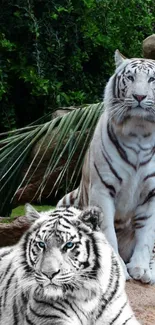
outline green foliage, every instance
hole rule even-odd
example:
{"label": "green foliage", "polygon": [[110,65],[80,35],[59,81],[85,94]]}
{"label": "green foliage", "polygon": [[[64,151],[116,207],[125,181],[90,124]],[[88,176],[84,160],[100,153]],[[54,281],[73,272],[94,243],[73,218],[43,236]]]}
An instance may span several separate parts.
{"label": "green foliage", "polygon": [[[59,189],[62,188],[67,191],[73,188],[79,177],[84,156],[98,119],[103,111],[103,102],[75,109],[71,109],[67,114],[56,117],[48,122],[33,125],[9,132],[4,139],[0,140],[0,216],[9,216],[12,208],[12,202],[15,195],[19,188],[22,188],[19,199],[23,194],[28,184],[30,184],[41,163],[48,152],[53,148],[51,156],[46,167],[40,184],[37,188],[32,199],[33,202],[41,202],[43,192],[46,186],[50,176],[58,167],[59,171],[59,174],[47,197],[48,197]],[[69,178],[68,173],[70,165],[74,156],[78,152],[77,160],[72,173],[71,173]],[[22,178],[22,172],[25,162],[29,156],[29,165],[24,176]],[[30,157],[31,150],[37,143],[37,146],[35,154],[33,158]],[[62,164],[61,159],[66,157],[64,163]]]}
{"label": "green foliage", "polygon": [[[1,219],[1,223],[9,223],[13,221],[14,219],[15,218],[19,216],[24,216],[25,214],[25,207],[26,206],[22,205],[12,210],[10,217],[8,218]],[[55,207],[47,205],[33,205],[34,208],[39,212],[43,211],[47,211],[51,209],[54,209]]]}
{"label": "green foliage", "polygon": [[102,97],[103,88],[107,79],[113,70],[113,52],[118,47],[126,56],[141,56],[141,41],[153,32],[154,28],[155,4],[153,0],[139,0],[125,1],[119,0],[115,1],[111,0],[9,0],[2,0],[2,9],[0,13],[0,99],[1,103],[0,116],[0,130],[3,131],[23,126],[37,119],[56,107],[82,104],[99,101]]}

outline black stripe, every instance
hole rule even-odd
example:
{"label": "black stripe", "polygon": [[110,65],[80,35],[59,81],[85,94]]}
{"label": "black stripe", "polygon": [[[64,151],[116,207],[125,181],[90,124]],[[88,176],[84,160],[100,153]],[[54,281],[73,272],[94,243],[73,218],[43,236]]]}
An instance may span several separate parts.
{"label": "black stripe", "polygon": [[[120,268],[118,263],[113,252],[112,251],[111,262],[113,265],[114,263],[114,272],[112,276],[114,277],[115,274],[116,278],[116,279],[114,288],[110,295],[110,297],[108,299],[108,303],[111,302],[111,301],[117,292],[117,291],[119,287],[120,272]],[[106,292],[108,295],[108,290]]]}
{"label": "black stripe", "polygon": [[149,152],[154,151],[154,147],[152,148],[148,147],[150,148],[144,148],[139,144],[138,143],[138,147],[141,149],[139,150],[146,151],[150,150],[151,151]]}
{"label": "black stripe", "polygon": [[140,150],[139,148],[138,151],[134,148],[130,146],[129,146],[123,142],[123,144],[122,142],[123,146],[130,150],[131,150],[137,154],[141,151]]}
{"label": "black stripe", "polygon": [[[27,248],[26,246],[27,252],[27,254],[29,258],[31,265],[34,266],[34,260],[36,254],[37,256],[36,252],[34,255],[34,245],[33,247],[34,243],[33,239],[30,239],[28,243],[27,244]],[[28,258],[27,261],[27,263],[29,266],[28,262]],[[38,250],[40,249],[35,248]],[[31,256],[32,254],[32,258]]]}
{"label": "black stripe", "polygon": [[92,244],[93,249],[95,258],[94,265],[92,269],[93,273],[94,271],[95,276],[97,276],[97,272],[100,267],[99,261],[100,259],[100,255],[99,251],[98,246],[94,237],[93,234],[90,234],[89,237],[91,238]]}
{"label": "black stripe", "polygon": [[8,250],[10,251],[4,252],[1,254],[0,255],[0,260],[4,257],[10,254],[13,250],[13,249]]}
{"label": "black stripe", "polygon": [[117,74],[114,75],[113,84],[113,98],[116,98],[117,97],[115,91],[116,84]]}
{"label": "black stripe", "polygon": [[64,215],[66,217],[74,217],[74,214],[70,214],[65,212]]}
{"label": "black stripe", "polygon": [[123,310],[126,306],[127,305],[127,301],[126,301],[123,306],[122,306],[120,310],[115,317],[109,324],[110,325],[114,324],[115,322],[119,317],[123,311]]}
{"label": "black stripe", "polygon": [[141,205],[142,205],[146,204],[149,200],[155,196],[155,188],[150,191]]}
{"label": "black stripe", "polygon": [[143,228],[145,225],[144,223],[140,223],[147,220],[151,217],[151,215],[147,216],[143,215],[145,216],[139,216],[141,217],[135,216],[134,219],[134,227],[137,229]]}
{"label": "black stripe", "polygon": [[13,306],[13,325],[17,325],[19,324],[18,320],[19,322],[18,315],[18,310],[16,302],[16,296],[14,297]]}
{"label": "black stripe", "polygon": [[[117,261],[113,252],[112,251],[111,260],[111,268],[109,282],[105,293],[102,295],[100,308],[98,313],[97,318],[99,318],[102,316],[103,312],[108,305],[111,301],[117,292],[119,287],[120,271],[119,265]],[[110,290],[113,286],[114,284],[114,287],[112,291]]]}
{"label": "black stripe", "polygon": [[37,313],[36,310],[32,309],[31,305],[30,308],[29,308],[32,313],[33,314],[37,317],[39,318],[43,318],[40,320],[50,319],[52,321],[54,319],[61,319],[60,316],[51,314],[47,314],[43,313],[45,314]]}
{"label": "black stripe", "polygon": [[[65,316],[69,318],[69,316],[65,310],[64,310],[62,305],[60,303],[56,302],[56,303],[53,307],[53,303],[48,302],[46,301],[40,300],[36,298],[34,298],[34,299],[37,304],[41,304],[45,306],[44,307],[45,309],[48,305],[51,309],[52,308],[54,307],[54,309],[59,311],[65,315]],[[57,306],[61,305],[60,306],[60,307]]]}
{"label": "black stripe", "polygon": [[144,177],[143,181],[146,181],[148,178],[155,177],[155,171],[154,173],[148,174],[148,175]]}
{"label": "black stripe", "polygon": [[64,227],[63,228],[67,229],[71,229],[72,228],[63,224],[60,224]]}
{"label": "black stripe", "polygon": [[88,319],[89,318],[89,314],[85,314],[83,310],[79,308],[80,307],[76,305],[75,301],[73,302],[76,307],[80,312],[81,313],[83,314],[86,319]]}
{"label": "black stripe", "polygon": [[66,218],[65,214],[64,216],[60,216],[59,221],[58,219],[58,223],[59,225],[63,225],[61,222],[62,219],[64,221],[65,220],[67,224],[72,225],[72,221],[68,220],[68,218]]}
{"label": "black stripe", "polygon": [[26,322],[30,325],[37,325],[31,321],[28,316],[27,314],[25,317]]}
{"label": "black stripe", "polygon": [[8,292],[10,288],[9,289],[12,280],[16,272],[16,270],[12,272],[9,278],[6,283],[4,290],[3,288],[4,294],[3,308],[4,306],[5,308],[7,298]]}
{"label": "black stripe", "polygon": [[64,302],[68,303],[66,304],[69,305],[71,309],[76,315],[81,324],[83,325],[83,323],[79,315],[75,309],[74,307],[73,309],[73,306],[69,301],[65,299]]}
{"label": "black stripe", "polygon": [[21,249],[23,252],[22,260],[21,264],[24,268],[25,273],[27,273],[29,277],[30,272],[31,273],[32,273],[32,269],[28,263],[27,258],[27,244],[29,240],[30,235],[31,236],[32,231],[33,230],[29,231],[25,234],[24,239],[24,241],[22,245]]}
{"label": "black stripe", "polygon": [[126,325],[128,321],[132,319],[134,315],[132,315],[132,316],[128,318],[125,322],[122,323],[122,325]]}
{"label": "black stripe", "polygon": [[113,144],[116,148],[119,154],[124,161],[131,166],[136,170],[136,166],[129,161],[128,158],[126,151],[123,149],[118,140],[112,128],[112,125],[111,128],[108,122],[107,127],[107,132],[110,139]]}
{"label": "black stripe", "polygon": [[94,161],[94,166],[99,177],[101,181],[104,185],[107,189],[108,188],[110,194],[113,198],[116,194],[116,191],[114,187],[115,186],[110,185],[103,180],[101,175],[100,174],[98,169]]}
{"label": "black stripe", "polygon": [[150,218],[151,216],[152,215],[147,216],[143,215],[145,216],[139,216],[141,217],[135,216],[134,219],[135,222],[144,221]]}
{"label": "black stripe", "polygon": [[140,224],[135,224],[135,229],[140,229],[144,227],[144,225]]}
{"label": "black stripe", "polygon": [[145,165],[151,161],[154,154],[154,152],[153,152],[150,158],[147,159],[147,160],[140,163],[140,166],[144,166]]}
{"label": "black stripe", "polygon": [[112,165],[102,150],[101,150],[104,157],[106,161],[107,162],[109,167],[111,171],[119,181],[121,184],[122,182],[122,178],[121,178],[113,167]]}
{"label": "black stripe", "polygon": [[90,265],[89,261],[90,251],[90,244],[89,240],[86,240],[86,246],[87,256],[87,260],[86,261],[82,263],[84,267],[84,269],[88,268]]}
{"label": "black stripe", "polygon": [[12,262],[10,262],[7,268],[6,267],[6,271],[5,269],[4,271],[1,275],[0,281],[0,285],[2,283],[5,277],[10,271],[10,270],[12,267]]}
{"label": "black stripe", "polygon": [[28,298],[24,292],[23,291],[21,295],[22,303],[23,306],[27,305],[28,301]]}
{"label": "black stripe", "polygon": [[146,138],[150,136],[152,134],[148,133],[146,134],[144,134],[143,137]]}
{"label": "black stripe", "polygon": [[119,98],[120,98],[120,85],[119,84],[121,79],[121,75],[118,75],[117,78],[117,93],[116,97]]}

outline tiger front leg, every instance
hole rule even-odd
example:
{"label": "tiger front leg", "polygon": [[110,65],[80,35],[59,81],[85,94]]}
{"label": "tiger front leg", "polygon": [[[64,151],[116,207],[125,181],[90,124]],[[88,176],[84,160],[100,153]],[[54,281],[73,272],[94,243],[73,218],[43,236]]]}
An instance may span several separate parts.
{"label": "tiger front leg", "polygon": [[118,252],[118,245],[114,224],[115,213],[115,209],[114,198],[109,193],[106,189],[102,189],[97,187],[93,185],[89,194],[89,205],[92,206],[97,206],[101,208],[103,213],[102,221],[101,219],[100,222],[100,227],[104,234],[105,234],[106,238],[115,251],[119,256],[124,272],[126,280],[130,280],[130,276],[128,272],[125,264]]}
{"label": "tiger front leg", "polygon": [[135,228],[135,236],[136,242],[133,254],[131,258],[129,263],[127,264],[127,268],[131,277],[144,283],[149,283],[154,282],[155,275],[153,274],[154,268],[151,269],[150,264],[151,259],[153,254],[153,250],[155,239],[155,202],[154,200],[148,204],[150,205],[143,205],[139,206],[137,210],[134,218]]}

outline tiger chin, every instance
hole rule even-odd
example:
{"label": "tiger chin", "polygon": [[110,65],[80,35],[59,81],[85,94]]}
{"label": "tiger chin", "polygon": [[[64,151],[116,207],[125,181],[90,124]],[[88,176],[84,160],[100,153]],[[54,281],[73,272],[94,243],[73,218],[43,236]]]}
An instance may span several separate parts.
{"label": "tiger chin", "polygon": [[99,208],[88,208],[83,211],[72,207],[68,208],[60,208],[39,213],[31,206],[27,204],[26,209],[27,218],[31,226],[16,245],[0,249],[0,324],[11,325],[44,325],[109,325],[115,323],[115,325],[136,325],[140,324],[136,319],[129,304],[125,291],[125,280],[121,265],[117,256],[107,241],[99,226],[102,214]]}
{"label": "tiger chin", "polygon": [[58,206],[65,205],[73,205],[79,207],[85,207],[91,205],[99,206],[104,213],[102,221],[101,228],[109,242],[120,256],[124,270],[127,279],[133,278],[144,283],[155,283],[155,253],[153,257],[153,252],[155,240],[155,61],[142,58],[134,58],[128,59],[122,56],[117,49],[115,56],[116,70],[110,78],[105,88],[104,97],[104,110],[97,124],[91,143],[85,157],[80,185],[77,189],[68,194],[58,202]]}

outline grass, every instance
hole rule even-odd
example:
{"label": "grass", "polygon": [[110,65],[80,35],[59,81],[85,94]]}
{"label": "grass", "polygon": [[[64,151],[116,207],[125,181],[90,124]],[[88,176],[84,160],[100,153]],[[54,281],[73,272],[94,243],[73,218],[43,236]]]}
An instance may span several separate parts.
{"label": "grass", "polygon": [[[8,223],[12,222],[14,218],[20,216],[24,216],[25,214],[25,207],[26,206],[23,205],[19,206],[12,210],[11,216],[9,218],[5,218],[0,221],[3,223]],[[38,212],[43,211],[47,211],[53,208],[54,209],[55,207],[47,205],[32,205]]]}

